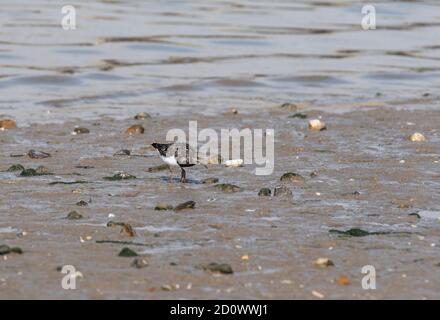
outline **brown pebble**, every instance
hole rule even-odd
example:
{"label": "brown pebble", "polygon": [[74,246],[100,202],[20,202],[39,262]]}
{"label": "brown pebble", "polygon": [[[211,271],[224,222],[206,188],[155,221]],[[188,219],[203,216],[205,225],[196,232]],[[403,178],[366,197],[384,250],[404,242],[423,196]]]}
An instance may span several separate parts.
{"label": "brown pebble", "polygon": [[145,130],[143,126],[139,125],[132,125],[124,132],[127,134],[132,135],[143,134]]}
{"label": "brown pebble", "polygon": [[350,279],[349,281],[348,277],[344,276],[340,276],[340,277],[336,279],[337,284],[345,286],[350,284]]}
{"label": "brown pebble", "polygon": [[123,233],[129,236],[130,237],[135,237],[136,234],[134,230],[130,224],[124,223],[123,222],[122,227],[120,233]]}
{"label": "brown pebble", "polygon": [[147,113],[145,112],[141,112],[137,114],[134,118],[134,119],[139,120],[144,120],[152,117]]}
{"label": "brown pebble", "polygon": [[147,260],[142,258],[135,258],[132,263],[131,266],[136,268],[139,269],[143,268],[148,266],[149,264]]}
{"label": "brown pebble", "polygon": [[42,159],[47,158],[52,156],[48,153],[40,151],[36,151],[32,149],[33,150],[28,150],[30,151],[26,154],[32,159]]}
{"label": "brown pebble", "polygon": [[3,119],[5,120],[0,120],[0,129],[13,129],[17,127],[16,122],[14,120],[8,119]]}

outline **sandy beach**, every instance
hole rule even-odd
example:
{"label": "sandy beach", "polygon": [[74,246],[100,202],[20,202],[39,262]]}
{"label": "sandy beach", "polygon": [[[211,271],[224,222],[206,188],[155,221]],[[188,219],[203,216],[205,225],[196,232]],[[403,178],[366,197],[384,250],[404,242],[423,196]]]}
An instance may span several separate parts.
{"label": "sandy beach", "polygon": [[[77,29],[68,31],[60,28],[61,8],[46,0],[30,1],[23,0],[2,2],[0,45],[0,299],[440,299],[440,125],[440,86],[437,2],[383,1],[377,5],[378,29],[365,31],[360,26],[362,4],[357,1],[237,1],[187,1],[183,2],[101,1],[73,4],[77,9]],[[197,121],[198,129],[274,129],[274,172],[269,175],[255,175],[256,164],[228,168],[222,163],[187,168],[188,183],[179,183],[179,167],[169,172],[150,143],[164,141],[170,129],[188,130],[189,121]],[[75,290],[63,289],[64,266],[75,268]],[[375,269],[375,289],[363,287],[365,265]],[[310,130],[310,120],[325,121],[326,130]],[[144,111],[145,118],[134,117]]]}
{"label": "sandy beach", "polygon": [[[440,114],[437,110],[368,110],[331,113],[311,110],[287,111],[275,106],[255,114],[222,114],[201,119],[198,126],[216,128],[226,122],[231,126],[241,127],[245,122],[256,129],[270,122],[278,124],[275,138],[276,164],[273,176],[255,176],[253,166],[230,168],[220,165],[189,168],[189,182],[185,184],[178,183],[178,170],[148,171],[163,163],[147,142],[160,140],[166,128],[182,128],[198,115],[187,114],[181,117],[154,116],[144,120],[103,118],[97,121],[75,121],[50,125],[34,125],[2,132],[1,179],[1,243],[22,248],[23,254],[11,254],[1,261],[2,278],[0,298],[178,299],[233,298],[277,299],[314,298],[311,291],[318,291],[328,298],[407,298],[412,299],[439,298],[438,203],[440,152],[438,129]],[[74,265],[84,277],[78,277],[77,290],[62,290],[59,266]],[[378,278],[377,290],[362,290],[363,265],[375,265]],[[14,163],[30,169],[45,166],[51,175],[20,177],[22,171],[6,172]],[[290,116],[297,114],[325,119],[328,129],[314,133],[307,128],[307,120]],[[264,197],[258,195],[260,188],[273,188],[285,184],[293,195]],[[202,268],[209,263],[225,263],[231,266],[233,274],[212,274]],[[222,192],[213,184],[201,183],[205,178],[218,178],[218,183],[236,184],[241,190],[231,193]],[[179,211],[154,209],[160,202],[173,206],[190,200],[196,203],[194,208]],[[416,128],[426,133],[427,142],[411,142],[407,138]],[[136,179],[109,181],[103,179],[120,171],[134,175]],[[351,229],[360,229],[373,234],[360,236],[345,236],[329,230],[347,231]],[[134,123],[146,128],[143,134],[129,136],[123,132]],[[31,149],[52,154],[47,159],[32,159],[25,155]],[[281,182],[280,177],[287,172],[299,173],[303,179]],[[313,264],[321,256],[333,261],[334,266],[318,267]],[[119,226],[107,226],[109,221],[129,224],[136,234],[131,234]],[[119,257],[119,252],[127,246],[140,257]],[[135,259],[144,259],[149,265],[139,269],[131,265]],[[89,133],[72,135],[74,126],[89,128]],[[72,210],[83,217],[77,220],[65,219]],[[132,155],[113,155],[121,149],[128,149]],[[349,283],[343,286],[336,281],[341,277],[348,277]]]}

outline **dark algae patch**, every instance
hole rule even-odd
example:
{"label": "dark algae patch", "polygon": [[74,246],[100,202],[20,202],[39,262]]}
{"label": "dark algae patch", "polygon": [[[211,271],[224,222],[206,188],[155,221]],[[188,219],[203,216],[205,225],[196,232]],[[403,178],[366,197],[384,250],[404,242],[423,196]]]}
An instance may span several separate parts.
{"label": "dark algae patch", "polygon": [[88,181],[82,180],[79,180],[75,181],[57,181],[48,183],[48,185],[69,185],[80,184],[84,184],[88,183]]}
{"label": "dark algae patch", "polygon": [[293,118],[306,119],[308,116],[306,114],[302,113],[296,113],[290,116],[289,117],[289,118]]}
{"label": "dark algae patch", "polygon": [[345,231],[338,230],[334,229],[329,230],[329,233],[337,234],[341,236],[354,237],[363,237],[373,235],[387,235],[391,234],[404,235],[409,235],[412,233],[408,232],[401,232],[383,231],[369,232],[362,229],[357,228],[353,228]]}
{"label": "dark algae patch", "polygon": [[21,177],[27,177],[40,176],[49,175],[53,175],[53,173],[51,173],[44,167],[39,167],[36,169],[31,168],[22,170],[22,171],[20,174]]}
{"label": "dark algae patch", "polygon": [[9,172],[22,171],[26,169],[20,164],[15,164],[11,166],[7,169],[7,172]]}
{"label": "dark algae patch", "polygon": [[135,257],[139,255],[134,251],[131,249],[127,247],[125,247],[119,252],[118,256],[123,257]]}
{"label": "dark algae patch", "polygon": [[114,244],[127,245],[140,246],[151,247],[152,245],[144,243],[135,242],[131,241],[110,240],[96,240],[96,243],[99,244]]}
{"label": "dark algae patch", "polygon": [[333,229],[329,230],[330,233],[338,234],[344,236],[358,237],[362,237],[374,234],[361,229],[356,228],[352,228],[354,229],[351,229],[344,231]]}
{"label": "dark algae patch", "polygon": [[0,245],[0,255],[6,255],[12,253],[18,254],[22,254],[23,252],[21,248],[19,247],[10,247],[6,245]]}

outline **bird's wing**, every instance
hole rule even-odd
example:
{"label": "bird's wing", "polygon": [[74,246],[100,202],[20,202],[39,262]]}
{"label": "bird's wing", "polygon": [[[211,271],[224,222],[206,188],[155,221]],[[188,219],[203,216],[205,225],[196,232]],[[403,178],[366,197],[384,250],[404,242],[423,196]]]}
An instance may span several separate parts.
{"label": "bird's wing", "polygon": [[169,156],[173,156],[177,159],[176,160],[179,165],[193,165],[198,164],[197,152],[187,144],[181,143],[174,143],[168,150],[168,154]]}

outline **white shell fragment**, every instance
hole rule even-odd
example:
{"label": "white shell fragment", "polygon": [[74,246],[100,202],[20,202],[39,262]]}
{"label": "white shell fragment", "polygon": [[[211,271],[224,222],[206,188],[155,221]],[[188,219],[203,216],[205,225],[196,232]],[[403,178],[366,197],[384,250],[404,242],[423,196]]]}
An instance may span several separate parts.
{"label": "white shell fragment", "polygon": [[225,161],[225,166],[230,167],[240,167],[242,166],[244,161],[242,160],[244,159],[236,159],[232,160],[229,160]]}
{"label": "white shell fragment", "polygon": [[426,139],[424,135],[418,132],[416,132],[412,134],[409,138],[410,141],[415,142],[421,142],[426,141]]}
{"label": "white shell fragment", "polygon": [[315,130],[320,131],[326,129],[326,124],[322,121],[318,119],[313,119],[309,121],[308,126],[310,130]]}

